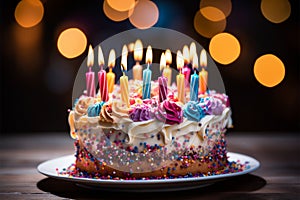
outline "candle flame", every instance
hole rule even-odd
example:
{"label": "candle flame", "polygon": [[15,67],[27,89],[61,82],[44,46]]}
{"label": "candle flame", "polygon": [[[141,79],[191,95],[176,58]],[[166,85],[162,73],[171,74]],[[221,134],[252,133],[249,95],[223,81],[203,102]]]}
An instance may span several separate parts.
{"label": "candle flame", "polygon": [[166,66],[166,57],[164,53],[161,54],[160,63],[160,71],[164,69]]}
{"label": "candle flame", "polygon": [[165,52],[166,64],[169,65],[172,63],[172,55],[170,49],[167,49]]}
{"label": "candle flame", "polygon": [[129,43],[128,46],[128,50],[129,52],[133,52],[134,50],[135,45],[132,41],[132,43]]}
{"label": "candle flame", "polygon": [[194,61],[193,60],[193,56],[197,54],[196,46],[194,42],[193,41],[190,45],[190,49],[189,53],[190,57],[190,62]]}
{"label": "candle flame", "polygon": [[116,56],[115,51],[114,49],[111,49],[109,55],[108,61],[108,65],[111,69],[112,68],[115,66],[115,60]]}
{"label": "candle flame", "polygon": [[184,59],[182,54],[180,50],[178,50],[177,53],[176,61],[177,65],[177,69],[179,70],[183,68],[184,64]]}
{"label": "candle flame", "polygon": [[153,57],[152,53],[152,49],[150,45],[147,47],[146,56],[146,62],[147,64],[151,64],[152,62],[152,57]]}
{"label": "candle flame", "polygon": [[87,65],[88,67],[92,67],[94,63],[94,53],[93,49],[91,45],[89,45],[88,56],[87,61]]}
{"label": "candle flame", "polygon": [[193,69],[198,69],[198,57],[196,53],[193,55],[193,59],[192,63]]}
{"label": "candle flame", "polygon": [[105,63],[104,62],[104,58],[101,46],[99,44],[98,49],[98,64],[99,66],[103,66]]}
{"label": "candle flame", "polygon": [[143,46],[141,40],[137,39],[139,40],[136,40],[134,47],[134,58],[136,61],[140,61],[142,60],[143,52]]}
{"label": "candle flame", "polygon": [[207,65],[207,57],[206,52],[203,48],[200,54],[200,66],[202,67],[206,67]]}
{"label": "candle flame", "polygon": [[188,59],[190,59],[189,54],[189,49],[187,45],[184,45],[183,50],[183,52],[184,64],[188,64],[190,60]]}
{"label": "candle flame", "polygon": [[124,45],[122,49],[121,66],[122,64],[123,68],[123,71],[127,71],[127,62],[128,50],[126,45]]}

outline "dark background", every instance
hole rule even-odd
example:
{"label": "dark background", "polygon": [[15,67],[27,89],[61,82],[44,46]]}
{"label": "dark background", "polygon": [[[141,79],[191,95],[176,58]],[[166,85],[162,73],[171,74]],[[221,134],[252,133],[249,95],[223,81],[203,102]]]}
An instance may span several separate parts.
{"label": "dark background", "polygon": [[[102,10],[103,0],[91,0],[87,1],[79,0],[43,0],[44,9],[44,16],[42,22],[36,26],[25,30],[17,24],[14,17],[14,10],[19,1],[11,0],[5,0],[1,2],[0,20],[1,30],[0,48],[1,74],[1,133],[20,132],[35,132],[68,131],[67,116],[67,111],[72,105],[72,86],[79,68],[87,54],[87,50],[79,57],[72,59],[67,59],[58,52],[56,45],[60,32],[67,28],[78,27],[86,34],[89,43],[95,46],[112,35],[134,28],[128,20],[121,22],[113,22],[105,16]],[[225,84],[226,91],[230,98],[233,112],[234,132],[245,131],[286,131],[298,133],[300,121],[299,112],[300,92],[299,37],[299,0],[290,0],[291,8],[291,16],[281,24],[273,24],[263,17],[260,10],[260,0],[249,1],[232,0],[232,10],[227,20],[227,25],[225,31],[233,34],[239,39],[241,46],[241,53],[239,58],[227,67],[217,63]],[[196,32],[193,26],[194,15],[199,10],[199,0],[178,1],[170,0],[156,0],[155,2],[159,9],[160,15],[156,27],[163,27],[176,30],[193,38],[208,50],[209,39],[203,37]],[[260,56],[267,53],[271,53],[279,57],[285,65],[286,72],[284,80],[278,85],[272,88],[268,88],[257,82],[253,74],[254,61]]]}

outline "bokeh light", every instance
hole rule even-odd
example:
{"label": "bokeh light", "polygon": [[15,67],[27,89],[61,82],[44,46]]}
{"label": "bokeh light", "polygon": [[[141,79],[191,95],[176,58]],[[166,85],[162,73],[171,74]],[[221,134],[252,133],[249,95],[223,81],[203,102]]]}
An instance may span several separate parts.
{"label": "bokeh light", "polygon": [[212,38],[210,42],[209,47],[210,54],[214,60],[220,63],[225,65],[229,64],[233,62],[239,57],[240,53],[240,44],[238,40],[232,35],[228,33],[220,33]]}
{"label": "bokeh light", "polygon": [[123,12],[121,11],[127,11],[131,9],[135,6],[135,0],[106,0],[110,7],[114,9],[115,10]]}
{"label": "bokeh light", "polygon": [[154,2],[147,0],[139,0],[133,9],[130,10],[129,13],[130,16],[129,19],[133,26],[134,25],[136,28],[141,29],[146,29],[151,27],[157,23],[159,15],[159,11],[158,8]]}
{"label": "bokeh light", "polygon": [[82,31],[77,28],[70,28],[65,30],[59,35],[57,43],[57,46],[60,53],[67,58],[74,58],[80,55],[85,51],[87,44],[87,39],[85,35]]}
{"label": "bokeh light", "polygon": [[261,3],[261,10],[264,17],[268,20],[274,23],[280,23],[284,21],[290,16],[291,10],[290,2],[287,0],[262,0]]}
{"label": "bokeh light", "polygon": [[42,20],[44,13],[44,8],[42,3],[38,0],[21,0],[16,7],[15,12],[15,18],[18,24],[23,27],[27,28],[32,27],[36,25]]}
{"label": "bokeh light", "polygon": [[120,11],[116,10],[111,7],[110,6],[107,1],[108,0],[104,0],[103,5],[103,10],[106,16],[110,19],[114,21],[118,21],[116,22],[122,21],[128,18],[129,16],[129,12],[127,11]]}
{"label": "bokeh light", "polygon": [[255,77],[259,83],[267,87],[273,87],[277,85],[284,79],[285,73],[285,68],[283,63],[279,58],[272,54],[267,54],[260,57],[255,61],[254,68],[254,73]]}
{"label": "bokeh light", "polygon": [[201,8],[200,11],[203,16],[209,20],[213,21],[214,22],[220,21],[225,19],[226,17],[222,11],[215,7],[208,6],[208,7]]}
{"label": "bokeh light", "polygon": [[226,26],[226,18],[225,18],[222,20],[215,22],[212,21],[203,16],[200,10],[196,13],[196,14],[194,18],[194,27],[197,32],[201,35],[207,38],[210,38],[217,34],[222,32],[225,30]]}
{"label": "bokeh light", "polygon": [[[218,9],[223,12],[223,13],[226,17],[230,14],[232,9],[232,5],[231,0],[201,0],[200,3],[200,9],[207,7],[214,7]],[[211,18],[210,20],[212,20]]]}

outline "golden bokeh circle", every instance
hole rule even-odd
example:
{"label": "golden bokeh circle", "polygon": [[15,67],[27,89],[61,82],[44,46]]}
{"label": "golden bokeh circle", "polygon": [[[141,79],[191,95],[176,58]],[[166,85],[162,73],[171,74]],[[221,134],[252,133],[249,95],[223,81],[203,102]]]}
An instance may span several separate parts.
{"label": "golden bokeh circle", "polygon": [[42,20],[44,13],[44,8],[42,3],[38,0],[21,0],[16,7],[15,12],[15,18],[18,24],[23,27],[27,28],[32,27],[36,25]]}
{"label": "golden bokeh circle", "polygon": [[223,19],[223,20],[215,22],[209,20],[205,17],[202,14],[200,10],[198,10],[194,18],[194,27],[197,32],[201,35],[207,38],[210,38],[217,34],[222,32],[225,30],[226,26],[226,18]]}
{"label": "golden bokeh circle", "polygon": [[277,85],[284,79],[285,73],[285,67],[283,63],[279,58],[272,54],[265,54],[257,59],[255,62],[254,67],[254,73],[255,77],[259,83],[267,87],[273,87]]}
{"label": "golden bokeh circle", "polygon": [[129,15],[130,15],[129,19],[132,25],[139,29],[146,29],[151,27],[157,23],[159,16],[159,12],[158,8],[154,2],[147,0],[138,0],[134,8],[129,11]]}
{"label": "golden bokeh circle", "polygon": [[135,0],[107,0],[107,2],[111,8],[117,11],[127,11],[131,9],[135,6]]}
{"label": "golden bokeh circle", "polygon": [[222,11],[215,7],[207,6],[208,7],[201,8],[200,11],[203,16],[209,20],[214,21],[212,22],[217,22],[225,19],[226,17]]}
{"label": "golden bokeh circle", "polygon": [[209,50],[210,54],[214,60],[220,63],[225,65],[229,64],[233,62],[239,57],[240,53],[240,44],[236,37],[231,34],[227,33],[220,33],[213,37],[210,42],[209,46]]}
{"label": "golden bokeh circle", "polygon": [[85,51],[87,44],[87,39],[85,35],[80,29],[76,28],[70,28],[65,30],[58,36],[57,46],[59,51],[64,57],[69,58],[74,58],[80,55]]}
{"label": "golden bokeh circle", "polygon": [[104,0],[103,5],[103,10],[106,16],[110,19],[114,21],[118,21],[116,22],[122,21],[128,18],[129,16],[129,12],[127,11],[120,11],[116,10],[111,7],[110,6],[107,2],[107,0]]}
{"label": "golden bokeh circle", "polygon": [[287,0],[262,0],[261,3],[261,10],[264,17],[268,20],[274,23],[280,23],[284,21],[290,16],[291,10],[291,6],[289,1]]}
{"label": "golden bokeh circle", "polygon": [[230,15],[232,8],[232,4],[231,0],[201,0],[200,3],[200,9],[210,6],[210,7],[214,7],[222,11],[226,17]]}

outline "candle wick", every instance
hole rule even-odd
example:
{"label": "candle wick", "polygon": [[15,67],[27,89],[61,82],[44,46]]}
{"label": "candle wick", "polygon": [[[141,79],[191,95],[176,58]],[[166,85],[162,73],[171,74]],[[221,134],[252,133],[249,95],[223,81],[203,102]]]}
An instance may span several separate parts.
{"label": "candle wick", "polygon": [[196,69],[194,67],[194,74],[196,74]]}
{"label": "candle wick", "polygon": [[148,61],[147,65],[148,63],[147,68],[148,69],[149,69],[150,63]]}
{"label": "candle wick", "polygon": [[89,72],[92,72],[91,67],[89,67]]}
{"label": "candle wick", "polygon": [[112,72],[112,67],[109,67],[109,72]]}

